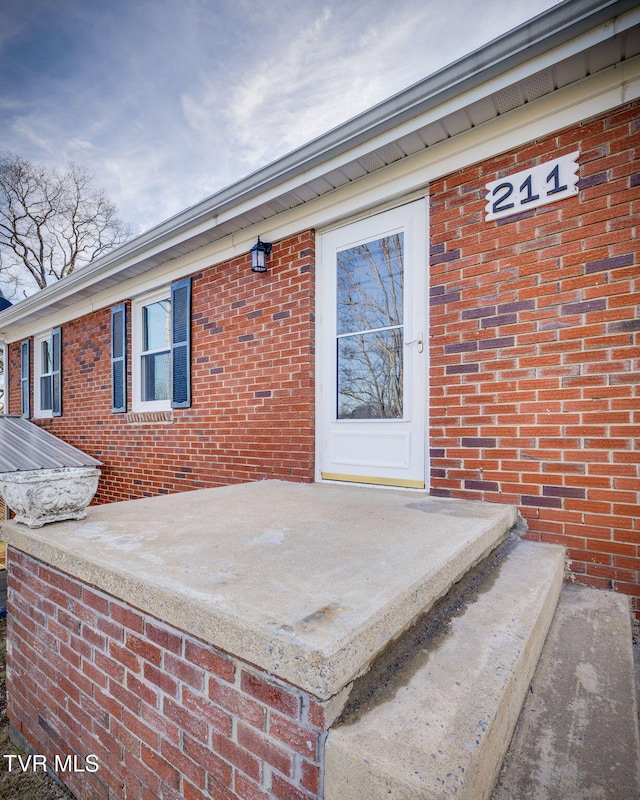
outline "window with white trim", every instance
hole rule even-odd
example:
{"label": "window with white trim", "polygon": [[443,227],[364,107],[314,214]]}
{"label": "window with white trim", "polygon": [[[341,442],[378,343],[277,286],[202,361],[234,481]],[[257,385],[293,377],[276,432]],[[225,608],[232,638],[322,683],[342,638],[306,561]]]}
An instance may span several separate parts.
{"label": "window with white trim", "polygon": [[61,415],[61,336],[60,327],[34,337],[34,415],[38,419]]}
{"label": "window with white trim", "polygon": [[162,291],[146,296],[132,305],[133,350],[134,355],[133,384],[133,407],[135,411],[156,410],[165,410],[171,408],[170,395],[170,356],[171,310],[170,291],[168,287]]}
{"label": "window with white trim", "polygon": [[[21,398],[21,415],[28,419],[30,415],[30,340],[22,340],[20,347],[20,376]],[[9,363],[5,358],[5,364]]]}
{"label": "window with white trim", "polygon": [[132,301],[132,366],[133,412],[160,411],[178,407],[189,407],[190,400],[190,279],[186,279]]}

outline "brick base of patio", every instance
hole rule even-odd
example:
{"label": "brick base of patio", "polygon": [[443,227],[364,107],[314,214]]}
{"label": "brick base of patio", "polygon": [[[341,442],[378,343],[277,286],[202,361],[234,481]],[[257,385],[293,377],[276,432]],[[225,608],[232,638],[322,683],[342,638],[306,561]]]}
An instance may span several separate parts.
{"label": "brick base of patio", "polygon": [[9,715],[15,733],[51,764],[76,754],[75,771],[59,775],[79,798],[123,798],[207,800],[238,797],[250,800],[309,800],[320,797],[319,762],[325,725],[324,704],[308,694],[222,652],[193,637],[15,549],[9,548],[10,580],[8,638],[11,643],[8,679]]}

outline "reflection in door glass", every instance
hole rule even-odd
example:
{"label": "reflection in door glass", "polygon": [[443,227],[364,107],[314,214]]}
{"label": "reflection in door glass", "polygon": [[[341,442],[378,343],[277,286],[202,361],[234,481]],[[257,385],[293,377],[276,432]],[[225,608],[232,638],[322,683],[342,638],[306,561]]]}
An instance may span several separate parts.
{"label": "reflection in door glass", "polygon": [[338,419],[389,419],[402,418],[403,365],[402,360],[402,330],[395,329],[342,337],[338,338]]}
{"label": "reflection in door glass", "polygon": [[339,252],[337,256],[337,346],[338,384],[337,415],[339,419],[392,419],[403,418],[403,233],[398,233]]}

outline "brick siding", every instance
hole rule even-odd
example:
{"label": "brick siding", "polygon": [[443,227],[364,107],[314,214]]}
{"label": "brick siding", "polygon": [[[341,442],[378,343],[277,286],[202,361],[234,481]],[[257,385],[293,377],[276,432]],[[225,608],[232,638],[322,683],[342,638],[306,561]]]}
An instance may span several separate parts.
{"label": "brick siding", "polygon": [[80,800],[232,800],[311,800],[321,797],[321,768],[325,735],[325,706],[305,693],[66,574],[10,547],[9,551],[8,680],[8,714],[15,731],[53,766],[56,756],[77,755],[77,765],[98,765],[98,771],[72,772],[60,775]]}
{"label": "brick siding", "polygon": [[[267,274],[251,274],[248,254],[192,276],[192,407],[167,413],[121,414],[111,412],[110,311],[109,307],[62,325],[63,416],[36,422],[105,464],[95,502],[111,502],[158,494],[268,478],[298,481],[313,481],[314,467],[314,234],[307,232],[274,244]],[[20,413],[20,344],[10,346],[10,413]],[[131,410],[131,338],[129,334],[128,403]]]}
{"label": "brick siding", "polygon": [[[640,260],[638,253],[640,210],[640,105],[637,101],[459,172],[431,184],[430,261],[432,494],[517,504],[527,521],[529,538],[567,546],[571,572],[582,583],[629,594],[640,618],[640,537],[639,478],[640,400],[639,396]],[[485,183],[578,149],[580,153],[580,195],[509,218],[484,222]]]}

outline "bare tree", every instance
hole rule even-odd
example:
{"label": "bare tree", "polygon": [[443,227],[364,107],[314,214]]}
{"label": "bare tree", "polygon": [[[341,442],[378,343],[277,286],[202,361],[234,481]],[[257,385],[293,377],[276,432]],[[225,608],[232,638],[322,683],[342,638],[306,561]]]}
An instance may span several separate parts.
{"label": "bare tree", "polygon": [[130,235],[130,229],[119,219],[116,208],[103,191],[93,187],[93,177],[85,167],[73,164],[63,173],[33,163],[13,154],[1,154],[0,159],[0,280],[15,295],[21,292],[26,295],[37,289],[42,289],[92,261],[126,240]]}

